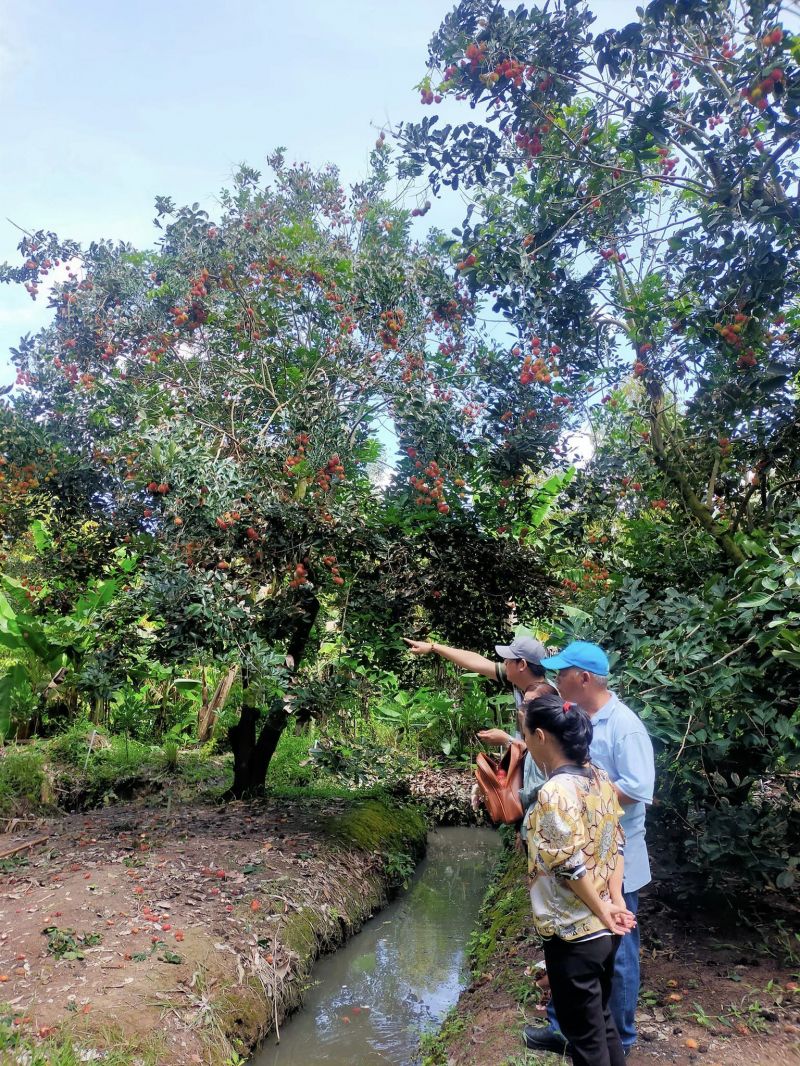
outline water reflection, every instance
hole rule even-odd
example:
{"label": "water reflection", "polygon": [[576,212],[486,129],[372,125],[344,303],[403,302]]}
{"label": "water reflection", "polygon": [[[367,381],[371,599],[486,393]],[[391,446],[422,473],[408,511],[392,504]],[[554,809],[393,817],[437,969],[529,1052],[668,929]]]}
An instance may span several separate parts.
{"label": "water reflection", "polygon": [[498,836],[489,830],[451,828],[430,834],[428,853],[409,891],[373,920],[341,950],[318,963],[313,975],[317,983],[309,992],[303,1010],[283,1027],[280,1045],[271,1037],[254,1056],[251,1066],[298,1066],[313,1061],[352,1066],[375,1066],[387,1063],[399,1066],[413,1062],[421,1032],[433,1029],[456,1000],[463,985],[467,944],[496,854]]}

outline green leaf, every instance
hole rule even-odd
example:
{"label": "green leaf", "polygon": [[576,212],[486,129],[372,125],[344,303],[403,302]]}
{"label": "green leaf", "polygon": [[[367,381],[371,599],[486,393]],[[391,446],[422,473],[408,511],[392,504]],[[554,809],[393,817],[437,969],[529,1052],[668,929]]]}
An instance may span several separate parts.
{"label": "green leaf", "polygon": [[75,617],[83,620],[111,602],[117,590],[117,582],[113,579],[107,579],[100,582],[91,590],[79,599],[75,606],[73,613]]}
{"label": "green leaf", "polygon": [[563,612],[567,617],[583,621],[591,621],[593,617],[589,613],[579,608],[572,605],[567,604],[562,607]]}
{"label": "green leaf", "polygon": [[763,606],[771,601],[773,597],[768,594],[756,594],[739,602],[740,607],[745,608],[750,608]]}
{"label": "green leaf", "polygon": [[201,692],[203,685],[201,679],[184,677],[182,678],[176,678],[173,682],[174,687],[178,692],[188,694]]}
{"label": "green leaf", "polygon": [[32,689],[25,668],[20,664],[14,664],[0,680],[0,736],[6,737],[10,729],[12,704],[15,699],[27,699],[32,695]]}
{"label": "green leaf", "polygon": [[36,550],[40,554],[51,550],[53,546],[53,540],[51,535],[42,521],[37,519],[32,524],[30,528]]}

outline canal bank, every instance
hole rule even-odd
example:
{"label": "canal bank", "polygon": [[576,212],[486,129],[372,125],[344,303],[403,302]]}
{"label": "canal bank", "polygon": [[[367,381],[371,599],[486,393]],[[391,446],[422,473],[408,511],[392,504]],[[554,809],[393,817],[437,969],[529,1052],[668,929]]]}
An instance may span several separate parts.
{"label": "canal bank", "polygon": [[232,803],[222,807],[125,804],[44,822],[35,834],[9,834],[3,845],[23,856],[0,873],[0,975],[0,1062],[37,1064],[94,1060],[120,1066],[174,1066],[199,1063],[216,1066],[239,1062],[301,1002],[315,958],[340,946],[382,907],[412,873],[425,848],[427,823],[418,808],[392,799],[275,799],[257,804]]}
{"label": "canal bank", "polygon": [[407,1066],[418,1059],[420,1035],[434,1031],[457,1001],[467,979],[467,947],[500,845],[497,834],[488,829],[442,828],[429,833],[427,853],[407,890],[375,917],[342,948],[317,963],[311,975],[312,985],[299,1012],[282,1026],[279,1044],[272,1034],[251,1060],[252,1066],[298,1066],[315,1060],[334,1066],[378,1066],[384,1064]]}
{"label": "canal bank", "polygon": [[[679,875],[669,864],[656,839],[651,848],[655,881],[641,895],[638,915],[642,938],[641,983],[637,1021],[639,1040],[626,1062],[635,1066],[800,1066],[800,961],[793,938],[786,938],[787,901],[778,900],[782,909],[743,919],[740,911],[720,905],[713,912],[687,906]],[[420,1066],[540,1066],[561,1061],[558,1057],[526,1052],[521,1039],[524,1025],[545,1025],[544,997],[536,982],[543,953],[532,928],[524,855],[512,848],[502,851],[469,943],[470,980],[438,1031],[425,1040]]]}

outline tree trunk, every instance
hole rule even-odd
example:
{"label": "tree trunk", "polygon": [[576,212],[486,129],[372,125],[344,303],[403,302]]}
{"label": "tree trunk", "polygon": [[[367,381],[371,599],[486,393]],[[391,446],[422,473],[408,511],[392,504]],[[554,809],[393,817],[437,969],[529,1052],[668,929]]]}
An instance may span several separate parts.
{"label": "tree trunk", "polygon": [[[243,672],[244,696],[239,722],[229,730],[229,737],[234,756],[234,782],[223,799],[240,799],[258,794],[263,790],[269,765],[290,714],[284,697],[273,701],[266,715],[262,716]],[[319,603],[312,594],[307,594],[299,606],[293,630],[287,646],[286,665],[291,675],[295,673],[304,653],[319,609]],[[258,726],[263,716],[263,722],[259,733]]]}
{"label": "tree trunk", "polygon": [[96,697],[93,702],[89,718],[91,723],[96,726],[102,726],[104,723],[104,718],[103,709],[104,705],[102,697]]}
{"label": "tree trunk", "polygon": [[261,710],[257,707],[245,704],[242,708],[239,722],[229,730],[229,736],[234,753],[234,781],[225,799],[239,799],[257,794],[263,790],[269,765],[283,731],[288,721],[289,713],[282,698],[275,699],[263,721],[260,733],[256,732],[262,717]]}
{"label": "tree trunk", "polygon": [[225,705],[238,673],[239,668],[238,664],[230,667],[218,684],[211,699],[207,700],[207,689],[204,682],[204,698],[198,714],[198,743],[203,744],[211,738],[218,714]]}

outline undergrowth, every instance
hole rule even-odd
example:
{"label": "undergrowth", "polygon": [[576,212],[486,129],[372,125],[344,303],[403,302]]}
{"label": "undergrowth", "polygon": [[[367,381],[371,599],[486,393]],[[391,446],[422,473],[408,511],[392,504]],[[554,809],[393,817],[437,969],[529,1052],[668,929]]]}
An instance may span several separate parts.
{"label": "undergrowth", "polygon": [[81,1066],[89,1061],[95,1061],[107,1066],[155,1066],[159,1059],[157,1047],[127,1047],[116,1032],[107,1042],[108,1047],[98,1051],[93,1038],[82,1038],[68,1034],[54,1034],[36,1038],[26,1033],[23,1027],[7,1007],[0,1006],[0,1062],[25,1064],[23,1066]]}

